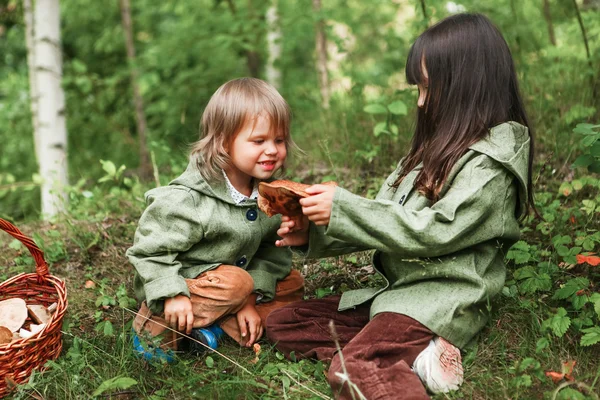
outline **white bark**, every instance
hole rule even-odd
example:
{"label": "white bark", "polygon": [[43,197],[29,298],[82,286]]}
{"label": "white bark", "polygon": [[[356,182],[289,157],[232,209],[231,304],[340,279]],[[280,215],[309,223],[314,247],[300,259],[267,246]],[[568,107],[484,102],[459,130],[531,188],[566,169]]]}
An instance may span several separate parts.
{"label": "white bark", "polygon": [[35,35],[34,39],[35,63],[35,85],[37,89],[38,99],[37,105],[38,137],[38,160],[40,174],[43,180],[41,189],[42,207],[42,218],[48,218],[66,210],[67,198],[66,194],[67,178],[67,136],[65,114],[65,101],[63,89],[61,85],[62,73],[62,57],[60,43],[60,23],[59,0],[37,0],[34,11]]}
{"label": "white bark", "polygon": [[266,19],[268,28],[267,37],[268,60],[266,66],[266,80],[277,89],[281,89],[281,69],[274,64],[280,59],[282,53],[281,38],[281,29],[279,24],[279,20],[277,8],[277,0],[272,0],[271,4],[268,9],[266,15]]}
{"label": "white bark", "polygon": [[38,161],[40,157],[38,146],[39,142],[38,122],[37,113],[38,113],[37,104],[38,98],[35,74],[34,25],[32,0],[24,0],[24,10],[25,33],[27,52],[28,73],[30,98],[30,108],[32,116],[32,122],[34,139],[35,153]]}

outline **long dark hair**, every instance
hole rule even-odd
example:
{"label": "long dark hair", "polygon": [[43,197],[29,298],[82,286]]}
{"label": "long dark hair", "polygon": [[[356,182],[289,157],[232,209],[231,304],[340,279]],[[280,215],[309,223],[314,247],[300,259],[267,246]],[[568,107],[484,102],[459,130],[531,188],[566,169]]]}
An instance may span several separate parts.
{"label": "long dark hair", "polygon": [[[533,158],[533,135],[520,94],[512,56],[507,44],[499,31],[488,18],[480,14],[457,14],[438,22],[420,35],[410,49],[406,65],[406,76],[408,83],[422,85],[428,88],[424,106],[418,109],[417,121],[410,151],[403,161],[401,174],[392,186],[397,187],[407,174],[423,161],[423,167],[415,181],[416,188],[430,200],[437,201],[442,187],[456,161],[466,153],[469,146],[484,138],[492,127],[508,121],[514,121],[528,127],[531,139],[529,159],[527,209],[533,206],[531,171]],[[423,64],[427,73],[427,79],[423,73]]]}

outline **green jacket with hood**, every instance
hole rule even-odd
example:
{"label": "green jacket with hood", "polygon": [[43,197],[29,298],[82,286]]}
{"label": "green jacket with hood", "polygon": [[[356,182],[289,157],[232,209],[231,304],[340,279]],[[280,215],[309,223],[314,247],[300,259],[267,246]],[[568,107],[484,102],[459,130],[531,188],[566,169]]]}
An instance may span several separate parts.
{"label": "green jacket with hood", "polygon": [[386,181],[375,200],[369,200],[336,187],[329,226],[311,229],[307,257],[320,257],[337,255],[365,249],[376,249],[373,259],[375,269],[384,276],[385,286],[380,288],[365,288],[344,293],[339,304],[340,312],[371,300],[370,317],[382,312],[393,312],[410,316],[458,347],[463,347],[480,331],[487,321],[490,299],[501,291],[505,280],[504,256],[509,247],[519,239],[520,231],[517,219],[524,209],[527,196],[528,164],[530,141],[527,128],[514,122],[508,122],[492,128],[488,136],[470,147],[466,154],[456,163],[442,189],[439,200],[433,204],[412,186],[421,166],[417,167],[406,176],[397,189],[390,187],[400,173],[400,166]]}
{"label": "green jacket with hood", "polygon": [[135,268],[134,290],[139,301],[145,301],[153,314],[162,312],[165,299],[181,294],[190,296],[185,279],[195,277],[222,264],[235,265],[246,270],[254,279],[254,291],[262,295],[261,301],[266,302],[274,298],[276,282],[286,277],[291,272],[291,253],[289,249],[275,247],[276,232],[281,222],[279,217],[269,218],[257,208],[257,200],[247,200],[237,205],[231,197],[224,181],[206,182],[192,160],[185,172],[166,186],[150,190],[145,194],[147,207],[140,219],[132,247],[127,250],[127,256]]}

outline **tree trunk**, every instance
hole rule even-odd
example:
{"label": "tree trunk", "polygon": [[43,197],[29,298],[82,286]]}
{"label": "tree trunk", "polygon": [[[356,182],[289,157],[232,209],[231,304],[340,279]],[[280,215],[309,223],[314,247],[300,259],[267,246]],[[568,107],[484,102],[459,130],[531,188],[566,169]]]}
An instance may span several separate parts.
{"label": "tree trunk", "polygon": [[62,73],[62,59],[60,37],[60,23],[59,0],[37,0],[34,10],[34,20],[35,84],[38,96],[37,108],[39,165],[40,174],[43,180],[41,189],[42,209],[42,218],[49,218],[66,210],[67,201],[66,188],[68,184],[67,171],[67,134],[65,116],[65,101],[63,89],[61,85]]}
{"label": "tree trunk", "polygon": [[140,92],[138,82],[138,71],[136,65],[136,55],[133,36],[133,30],[131,17],[130,0],[120,0],[120,8],[128,61],[135,109],[137,131],[139,146],[139,157],[140,161],[139,172],[140,177],[145,180],[152,176],[152,166],[150,161],[150,157],[147,145],[146,129],[147,125],[144,109],[143,99]]}
{"label": "tree trunk", "polygon": [[[250,76],[257,78],[259,77],[260,62],[260,58],[258,53],[253,50],[246,50],[245,52],[248,71]],[[249,23],[254,23],[254,16],[252,2],[251,0],[248,0],[248,7]],[[233,16],[237,17],[237,10],[232,0],[226,0],[230,10]],[[246,38],[249,43],[251,38]],[[256,43],[252,44],[255,45]]]}
{"label": "tree trunk", "polygon": [[281,71],[279,67],[275,65],[281,57],[282,47],[280,42],[281,38],[281,32],[278,15],[277,6],[277,0],[273,0],[267,11],[266,17],[268,28],[267,37],[268,57],[266,67],[266,80],[277,89],[280,89],[281,85]]}
{"label": "tree trunk", "polygon": [[[325,109],[329,109],[330,103],[330,93],[329,80],[327,66],[327,41],[325,31],[325,22],[322,17],[319,16],[316,25],[316,64],[322,101],[322,107]],[[313,11],[318,15],[321,11],[321,0],[313,0]]]}
{"label": "tree trunk", "polygon": [[556,46],[556,40],[555,35],[552,18],[550,9],[550,5],[549,0],[543,0],[543,12],[546,22],[550,41],[553,46]]}
{"label": "tree trunk", "polygon": [[[589,43],[586,30],[581,15],[579,8],[577,4],[576,0],[571,0],[576,13],[577,18],[580,28],[586,52],[589,67],[593,72],[594,70],[592,59],[589,46]],[[592,89],[592,96],[595,102],[598,98],[598,89],[599,83],[595,76],[596,74],[595,72],[590,75],[590,85]]]}
{"label": "tree trunk", "polygon": [[425,0],[420,0],[421,9],[422,11],[425,28],[428,28],[429,26],[429,18],[427,12]]}
{"label": "tree trunk", "polygon": [[25,33],[27,52],[28,75],[29,81],[30,103],[30,107],[32,118],[33,134],[36,159],[40,161],[41,157],[39,150],[40,138],[39,138],[38,115],[38,105],[37,107],[38,98],[35,74],[35,47],[34,38],[35,36],[32,0],[24,0],[23,4],[24,10]]}

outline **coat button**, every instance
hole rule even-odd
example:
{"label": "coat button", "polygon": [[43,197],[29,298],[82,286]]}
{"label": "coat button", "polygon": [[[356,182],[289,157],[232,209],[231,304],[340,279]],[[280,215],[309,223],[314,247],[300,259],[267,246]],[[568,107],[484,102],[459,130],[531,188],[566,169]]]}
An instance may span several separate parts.
{"label": "coat button", "polygon": [[257,219],[258,215],[257,210],[255,209],[249,209],[246,214],[246,218],[250,221],[254,221]]}
{"label": "coat button", "polygon": [[245,266],[247,262],[247,258],[246,256],[242,256],[241,258],[236,261],[236,265],[239,267],[241,267]]}

